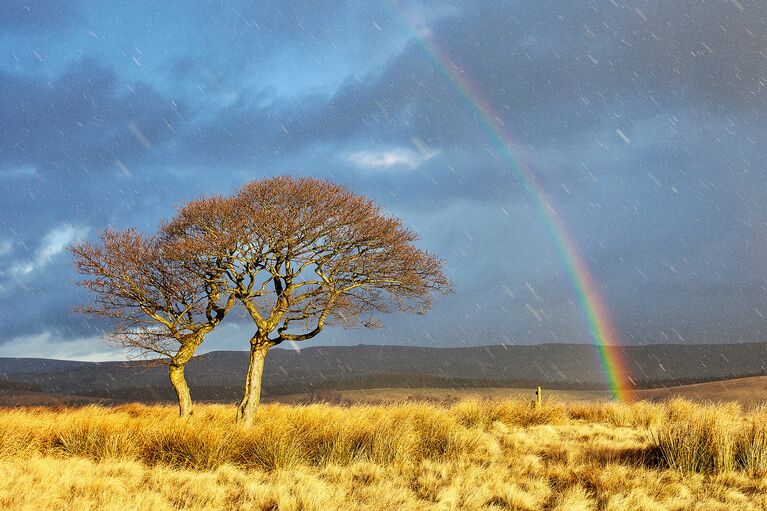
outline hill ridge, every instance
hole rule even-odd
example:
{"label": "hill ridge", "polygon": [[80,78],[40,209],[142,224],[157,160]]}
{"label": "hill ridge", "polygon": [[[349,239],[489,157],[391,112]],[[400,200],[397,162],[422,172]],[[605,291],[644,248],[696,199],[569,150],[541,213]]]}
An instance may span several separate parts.
{"label": "hill ridge", "polygon": [[[372,388],[377,386],[404,387],[502,387],[543,385],[549,388],[595,390],[607,388],[595,345],[580,343],[548,343],[535,345],[495,345],[448,347],[361,344],[356,346],[308,346],[299,350],[281,348],[270,350],[265,366],[264,391],[266,395],[283,395],[326,389]],[[173,399],[172,391],[167,381],[167,372],[164,365],[133,360],[93,362],[15,357],[0,358],[0,381],[12,385],[28,385],[45,392],[118,399],[153,400]],[[659,344],[615,347],[616,355],[622,359],[638,388],[651,388],[766,375],[767,343],[736,344]],[[217,350],[202,354],[189,363],[187,372],[192,392],[200,399],[231,401],[239,397],[248,358],[246,351]]]}

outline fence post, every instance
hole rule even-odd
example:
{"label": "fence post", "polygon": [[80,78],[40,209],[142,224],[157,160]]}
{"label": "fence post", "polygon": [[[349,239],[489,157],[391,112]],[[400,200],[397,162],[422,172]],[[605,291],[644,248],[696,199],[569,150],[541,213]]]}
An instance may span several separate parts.
{"label": "fence post", "polygon": [[537,386],[536,395],[536,408],[540,408],[542,403],[542,390],[540,386]]}

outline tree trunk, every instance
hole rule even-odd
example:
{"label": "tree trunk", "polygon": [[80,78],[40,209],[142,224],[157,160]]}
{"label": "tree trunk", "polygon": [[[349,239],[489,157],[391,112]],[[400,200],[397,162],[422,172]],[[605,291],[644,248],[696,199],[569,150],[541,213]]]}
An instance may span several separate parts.
{"label": "tree trunk", "polygon": [[185,380],[184,373],[185,364],[180,365],[172,362],[169,367],[169,374],[171,383],[178,397],[179,409],[179,416],[182,418],[189,418],[192,414],[192,402],[190,390]]}
{"label": "tree trunk", "polygon": [[237,421],[246,426],[250,426],[254,421],[256,409],[260,401],[262,379],[264,362],[270,345],[256,342],[251,344],[249,363],[245,384],[244,395],[237,412]]}
{"label": "tree trunk", "polygon": [[170,359],[169,374],[171,383],[177,395],[179,404],[179,416],[182,418],[187,418],[191,416],[193,412],[191,394],[184,375],[184,370],[186,365],[193,357],[196,349],[203,341],[205,332],[197,332],[179,339],[181,346],[174,356]]}

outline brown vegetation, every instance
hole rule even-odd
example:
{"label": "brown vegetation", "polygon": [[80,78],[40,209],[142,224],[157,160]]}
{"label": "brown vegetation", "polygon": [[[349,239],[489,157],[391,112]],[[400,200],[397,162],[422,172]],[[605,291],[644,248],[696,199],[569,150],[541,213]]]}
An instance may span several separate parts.
{"label": "brown vegetation", "polygon": [[115,408],[7,409],[0,414],[0,506],[4,509],[371,509],[547,509],[566,510],[767,509],[766,411],[760,408],[744,414],[736,405],[705,406],[677,400],[668,404],[546,403],[539,411],[528,401],[467,401],[446,407],[423,403],[343,408],[324,404],[306,406],[262,405],[257,413],[258,428],[235,427],[227,407],[203,404],[187,422],[176,421],[172,408],[129,405]]}
{"label": "brown vegetation", "polygon": [[413,245],[418,237],[397,219],[387,216],[371,201],[339,185],[312,178],[279,177],[249,182],[232,198],[213,197],[190,202],[162,230],[168,238],[189,247],[190,258],[199,259],[204,267],[213,261],[225,270],[222,275],[228,290],[235,295],[254,322],[255,332],[250,340],[250,356],[243,397],[236,417],[247,424],[252,423],[260,398],[264,361],[269,349],[285,341],[298,342],[314,338],[329,324],[335,323],[347,327],[362,325],[370,327],[377,325],[376,313],[387,313],[393,306],[401,311],[424,312],[430,308],[431,292],[448,292],[450,285],[442,270],[443,262]]}
{"label": "brown vegetation", "polygon": [[443,261],[414,246],[417,236],[369,200],[335,184],[312,178],[280,177],[249,182],[234,197],[209,197],[189,202],[153,236],[143,236],[133,229],[103,231],[99,243],[81,243],[71,247],[77,271],[88,278],[81,283],[95,298],[83,311],[117,320],[110,337],[125,346],[168,357],[170,380],[178,396],[181,417],[192,415],[191,396],[184,377],[184,369],[207,334],[220,323],[236,301],[242,305],[254,322],[255,332],[250,340],[249,366],[237,419],[250,425],[260,399],[264,362],[268,349],[285,341],[297,342],[312,339],[328,324],[377,326],[376,314],[396,310],[423,313],[431,307],[431,292],[449,292],[450,284],[443,272]]}
{"label": "brown vegetation", "polygon": [[184,369],[205,337],[220,323],[236,302],[231,294],[221,304],[222,270],[213,260],[204,265],[195,258],[187,257],[188,253],[180,244],[170,243],[162,236],[144,236],[134,229],[115,230],[107,229],[100,234],[98,243],[84,242],[70,246],[77,272],[88,277],[80,283],[93,297],[91,304],[79,308],[82,312],[112,319],[110,339],[123,347],[139,350],[140,354],[160,355],[167,360],[170,380],[178,398],[180,417],[189,417],[192,413],[192,399],[184,374]]}

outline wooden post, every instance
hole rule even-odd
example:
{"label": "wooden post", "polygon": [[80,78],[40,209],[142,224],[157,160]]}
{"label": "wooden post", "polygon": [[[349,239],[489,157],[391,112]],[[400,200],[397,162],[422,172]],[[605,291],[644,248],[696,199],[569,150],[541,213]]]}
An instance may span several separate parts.
{"label": "wooden post", "polygon": [[536,408],[540,408],[542,403],[542,391],[540,386],[537,386],[536,395]]}

